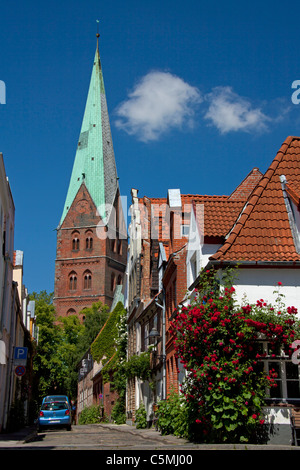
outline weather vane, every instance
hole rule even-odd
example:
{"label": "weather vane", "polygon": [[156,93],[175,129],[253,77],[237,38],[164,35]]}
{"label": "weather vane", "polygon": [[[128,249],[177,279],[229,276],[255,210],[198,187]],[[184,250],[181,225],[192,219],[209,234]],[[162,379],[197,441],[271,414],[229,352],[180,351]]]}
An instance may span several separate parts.
{"label": "weather vane", "polygon": [[96,20],[97,26],[97,34],[96,35],[98,39],[100,35],[99,32],[99,20]]}

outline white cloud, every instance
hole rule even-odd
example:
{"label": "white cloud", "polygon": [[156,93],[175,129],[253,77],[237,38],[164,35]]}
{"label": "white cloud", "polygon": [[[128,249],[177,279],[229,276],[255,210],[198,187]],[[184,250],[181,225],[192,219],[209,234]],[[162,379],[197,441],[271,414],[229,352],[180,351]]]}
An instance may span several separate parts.
{"label": "white cloud", "polygon": [[220,86],[213,89],[211,93],[207,95],[206,99],[209,103],[208,110],[205,115],[205,119],[210,120],[213,125],[223,134],[233,131],[244,131],[248,132],[253,131],[265,131],[267,128],[267,122],[272,120],[258,108],[253,108],[249,100],[241,97],[237,94],[233,92],[231,87],[222,87]]}
{"label": "white cloud", "polygon": [[124,130],[131,135],[136,135],[139,139],[145,142],[158,139],[162,134],[173,128],[180,128],[192,126],[194,122],[193,117],[196,103],[197,104],[203,100],[198,89],[190,85],[178,77],[170,73],[158,71],[152,71],[143,77],[128,96],[128,99],[121,104],[116,111],[118,118],[116,122],[117,127]]}

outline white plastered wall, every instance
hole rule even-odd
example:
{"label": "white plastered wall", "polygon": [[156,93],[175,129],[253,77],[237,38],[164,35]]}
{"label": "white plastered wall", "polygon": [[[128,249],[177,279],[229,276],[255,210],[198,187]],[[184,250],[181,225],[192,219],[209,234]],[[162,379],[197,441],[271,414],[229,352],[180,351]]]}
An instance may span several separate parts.
{"label": "white plastered wall", "polygon": [[[282,299],[287,307],[292,306],[297,307],[299,316],[300,316],[300,269],[287,269],[266,268],[260,267],[251,269],[243,268],[239,268],[237,282],[235,282],[236,294],[237,301],[240,303],[244,302],[246,297],[246,301],[252,304],[261,299],[267,302],[274,303],[279,293],[284,295]],[[278,287],[278,282],[282,282],[282,286]]]}

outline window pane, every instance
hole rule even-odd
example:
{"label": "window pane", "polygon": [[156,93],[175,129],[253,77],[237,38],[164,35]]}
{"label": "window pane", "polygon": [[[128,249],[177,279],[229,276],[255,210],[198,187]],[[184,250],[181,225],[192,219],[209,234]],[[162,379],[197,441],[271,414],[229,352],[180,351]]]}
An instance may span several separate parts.
{"label": "window pane", "polygon": [[276,373],[279,379],[280,377],[281,379],[281,369],[280,364],[279,362],[275,362],[272,361],[268,362],[269,373],[272,370],[274,370]]}
{"label": "window pane", "polygon": [[263,344],[264,343],[261,342],[257,343],[257,351],[259,355],[262,355],[264,352]]}
{"label": "window pane", "polygon": [[282,385],[281,381],[276,380],[275,382],[277,386],[275,387],[271,387],[270,390],[270,397],[273,398],[281,398],[283,397],[282,392]]}
{"label": "window pane", "polygon": [[276,345],[276,347],[275,348],[271,348],[271,346],[269,342],[267,346],[268,351],[268,355],[276,354],[274,355],[279,356],[280,354],[280,345]]}
{"label": "window pane", "polygon": [[277,380],[275,380],[275,382],[277,386],[275,387],[270,387],[270,397],[273,398],[283,398],[282,390],[281,373],[281,366],[280,362],[276,362],[270,361],[269,363],[268,361],[268,366],[269,372],[274,371],[277,375]]}
{"label": "window pane", "polygon": [[299,382],[297,381],[287,381],[287,394],[288,398],[300,398]]}
{"label": "window pane", "polygon": [[294,364],[291,362],[286,362],[286,375],[287,379],[299,379],[298,365]]}
{"label": "window pane", "polygon": [[263,361],[258,361],[256,365],[255,366],[255,371],[258,373],[262,373],[264,370],[264,365]]}

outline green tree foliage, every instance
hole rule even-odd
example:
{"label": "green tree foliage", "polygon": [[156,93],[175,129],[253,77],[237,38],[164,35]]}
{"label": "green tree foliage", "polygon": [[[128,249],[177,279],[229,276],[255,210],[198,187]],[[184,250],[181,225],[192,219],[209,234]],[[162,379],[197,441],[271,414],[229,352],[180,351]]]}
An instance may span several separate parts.
{"label": "green tree foliage", "polygon": [[150,355],[150,351],[145,351],[139,354],[132,355],[126,364],[125,369],[125,373],[128,378],[136,377],[142,380],[150,380],[151,376]]}
{"label": "green tree foliage", "polygon": [[109,310],[108,306],[103,304],[100,302],[96,302],[90,307],[85,309],[80,313],[84,313],[85,318],[84,323],[84,327],[78,340],[78,351],[80,357],[88,350],[90,346],[93,342],[106,322],[109,316]]}
{"label": "green tree foliage", "polygon": [[112,419],[118,424],[124,424],[126,421],[126,390],[127,380],[125,372],[126,366],[128,337],[127,334],[127,312],[121,303],[118,307],[120,311],[119,319],[117,323],[118,334],[116,340],[116,344],[117,350],[115,356],[115,364],[112,387],[118,392],[118,399],[112,411]]}
{"label": "green tree foliage", "polygon": [[123,305],[120,301],[110,314],[105,324],[99,333],[94,341],[91,346],[91,352],[94,359],[99,362],[105,358],[106,362],[107,361],[112,358],[116,351],[116,347],[118,336],[118,325],[121,315],[123,311]]}
{"label": "green tree foliage", "polygon": [[80,322],[78,316],[72,315],[60,319],[60,336],[59,353],[68,372],[64,377],[62,386],[66,394],[72,398],[76,398],[78,377],[77,364],[80,358],[80,351],[78,347],[81,338],[84,333],[84,325]]}
{"label": "green tree foliage", "polygon": [[68,369],[68,374],[64,379],[64,387],[65,389],[71,397],[76,398],[77,392],[78,373],[77,368],[78,363],[88,349],[95,338],[105,323],[108,317],[108,306],[104,305],[100,302],[96,302],[90,307],[85,309],[80,313],[84,313],[85,318],[84,323],[80,323],[79,318],[75,315],[59,318],[61,325],[61,357],[63,357]]}
{"label": "green tree foliage", "polygon": [[109,316],[104,326],[97,336],[91,347],[91,352],[94,359],[99,362],[102,361],[103,365],[102,371],[102,375],[104,383],[111,381],[111,390],[116,390],[118,394],[118,398],[112,412],[112,419],[118,424],[124,423],[126,419],[125,410],[126,380],[125,367],[126,369],[127,343],[127,314],[122,302],[119,302]]}
{"label": "green tree foliage", "polygon": [[54,393],[61,393],[66,394],[72,399],[76,398],[77,394],[77,365],[81,358],[97,335],[105,323],[108,317],[108,307],[99,302],[84,310],[85,317],[85,321],[82,325],[77,316],[73,315],[66,317],[56,318],[53,303],[53,294],[48,294],[45,290],[38,293],[35,292],[30,295],[30,299],[36,301],[36,306],[35,310],[39,329],[39,337],[37,349],[34,359],[34,389],[36,393],[35,401],[40,402],[44,395]]}
{"label": "green tree foliage", "polygon": [[35,398],[39,401],[43,395],[51,393],[58,393],[61,389],[64,377],[67,373],[67,369],[59,353],[61,346],[61,332],[59,327],[55,323],[55,313],[52,301],[53,296],[43,291],[40,294],[34,293],[30,296],[31,300],[35,300],[35,311],[37,319],[37,325],[39,329],[39,338],[36,353],[33,362],[33,367],[37,389],[34,387],[37,394]]}

